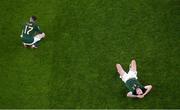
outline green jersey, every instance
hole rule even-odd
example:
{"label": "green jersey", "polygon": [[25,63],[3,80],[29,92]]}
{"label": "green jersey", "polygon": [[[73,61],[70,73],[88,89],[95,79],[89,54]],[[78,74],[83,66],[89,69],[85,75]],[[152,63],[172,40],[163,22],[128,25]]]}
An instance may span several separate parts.
{"label": "green jersey", "polygon": [[37,24],[32,22],[30,22],[26,23],[23,27],[22,32],[22,36],[21,34],[22,38],[22,41],[25,43],[32,43],[34,40],[34,36],[38,34],[38,33],[42,33],[41,32],[38,25]]}
{"label": "green jersey", "polygon": [[136,88],[139,88],[143,90],[144,92],[144,87],[137,79],[133,78],[128,80],[127,80],[125,84],[129,91],[131,91],[134,95],[136,92]]}

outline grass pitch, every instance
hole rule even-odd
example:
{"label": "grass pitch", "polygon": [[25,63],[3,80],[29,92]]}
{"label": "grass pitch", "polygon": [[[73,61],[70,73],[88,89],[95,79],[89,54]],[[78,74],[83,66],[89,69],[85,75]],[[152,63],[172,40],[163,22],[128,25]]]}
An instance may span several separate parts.
{"label": "grass pitch", "polygon": [[[114,108],[180,108],[180,88],[179,84],[180,80],[179,76],[180,68],[179,70],[180,42],[179,19],[180,1],[176,0],[28,0],[0,0],[0,7],[0,59],[0,108],[90,108],[105,108],[103,109]],[[127,72],[131,58],[137,59],[139,80],[145,84],[152,84],[153,88],[152,92],[142,100],[130,99],[126,97],[127,90],[122,82],[116,73],[115,66],[116,63],[121,63]],[[41,29],[46,33],[47,38],[41,42],[40,47],[35,50],[23,48],[20,41],[21,26],[26,22],[31,15],[36,15]]]}

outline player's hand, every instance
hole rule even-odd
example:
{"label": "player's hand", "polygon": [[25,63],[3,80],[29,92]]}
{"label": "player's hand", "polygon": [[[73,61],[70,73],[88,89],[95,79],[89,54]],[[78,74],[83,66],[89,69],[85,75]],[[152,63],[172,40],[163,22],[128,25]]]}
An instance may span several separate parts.
{"label": "player's hand", "polygon": [[144,98],[144,95],[139,95],[136,97],[140,98]]}

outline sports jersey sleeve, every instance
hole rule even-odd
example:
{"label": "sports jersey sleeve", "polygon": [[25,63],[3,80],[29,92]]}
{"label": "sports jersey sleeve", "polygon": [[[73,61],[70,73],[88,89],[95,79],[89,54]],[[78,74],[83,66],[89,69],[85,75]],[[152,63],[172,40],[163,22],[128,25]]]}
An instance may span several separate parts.
{"label": "sports jersey sleeve", "polygon": [[23,36],[25,24],[24,26],[23,24],[20,37],[22,38]]}
{"label": "sports jersey sleeve", "polygon": [[125,84],[129,91],[133,92],[137,89],[135,88],[144,88],[144,87],[137,79],[133,78],[131,79],[128,80],[128,82],[127,80]]}

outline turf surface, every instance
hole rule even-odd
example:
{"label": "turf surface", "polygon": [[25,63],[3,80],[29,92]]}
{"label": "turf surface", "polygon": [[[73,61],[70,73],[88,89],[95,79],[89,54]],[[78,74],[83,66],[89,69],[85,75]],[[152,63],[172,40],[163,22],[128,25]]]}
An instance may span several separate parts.
{"label": "turf surface", "polygon": [[[0,59],[0,108],[107,108],[180,108],[180,88],[179,84],[180,80],[179,75],[180,70],[179,59],[180,53],[179,24],[180,0],[27,0],[0,0],[0,7]],[[121,63],[127,72],[131,58],[136,58],[138,65],[138,72],[139,80],[144,84],[153,84],[153,90],[148,96],[141,100],[132,99],[126,98],[127,89],[119,78],[114,67],[116,63]],[[31,15],[36,15],[39,20],[38,22],[41,28],[47,35],[46,39],[42,41],[39,48],[35,50],[23,48],[20,41],[21,28]]]}

